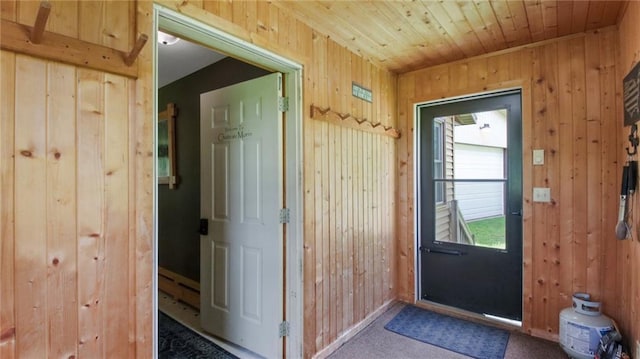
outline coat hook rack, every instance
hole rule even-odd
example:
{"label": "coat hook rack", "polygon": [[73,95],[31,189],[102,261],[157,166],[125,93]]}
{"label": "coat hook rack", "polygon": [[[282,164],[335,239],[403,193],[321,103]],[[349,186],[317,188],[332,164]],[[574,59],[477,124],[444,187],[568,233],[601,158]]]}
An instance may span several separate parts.
{"label": "coat hook rack", "polygon": [[47,1],[42,1],[40,4],[35,23],[30,35],[30,39],[33,44],[38,44],[41,42],[45,28],[51,9],[51,4]]}
{"label": "coat hook rack", "polygon": [[627,153],[630,156],[637,154],[637,148],[640,142],[640,139],[638,138],[637,131],[637,125],[633,124],[631,127],[630,133],[628,137],[628,139],[633,149],[634,150],[630,151],[628,146],[626,149]]}
{"label": "coat hook rack", "polygon": [[131,66],[135,61],[143,47],[146,43],[148,40],[148,36],[145,34],[141,34],[138,38],[133,48],[130,53],[125,56],[124,61],[127,66]]}

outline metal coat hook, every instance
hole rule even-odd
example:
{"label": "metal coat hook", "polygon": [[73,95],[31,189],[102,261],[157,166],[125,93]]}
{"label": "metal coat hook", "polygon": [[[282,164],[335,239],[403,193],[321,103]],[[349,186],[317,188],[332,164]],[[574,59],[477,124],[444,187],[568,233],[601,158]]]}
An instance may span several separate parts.
{"label": "metal coat hook", "polygon": [[628,137],[629,143],[630,141],[632,148],[633,146],[633,151],[630,151],[628,146],[626,149],[628,155],[631,156],[637,154],[637,148],[640,142],[640,139],[638,138],[637,131],[637,126],[638,125],[634,124],[631,127],[631,131]]}

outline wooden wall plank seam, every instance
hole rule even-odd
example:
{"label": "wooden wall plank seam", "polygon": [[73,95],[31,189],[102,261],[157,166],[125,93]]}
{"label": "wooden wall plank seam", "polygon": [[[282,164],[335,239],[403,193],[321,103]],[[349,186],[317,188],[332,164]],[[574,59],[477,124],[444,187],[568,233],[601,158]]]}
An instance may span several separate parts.
{"label": "wooden wall plank seam", "polygon": [[105,168],[104,163],[105,142],[104,135],[105,120],[104,87],[104,74],[93,70],[78,70],[77,143],[78,152],[77,189],[77,211],[83,215],[78,217],[77,225],[78,307],[78,330],[79,356],[99,357],[104,356],[104,328],[104,303],[101,303],[105,294],[104,282],[105,266],[105,219],[104,212],[107,206],[104,195]]}
{"label": "wooden wall plank seam", "polygon": [[[158,313],[153,313],[151,304],[155,295],[153,283],[154,264],[154,236],[153,199],[154,193],[153,188],[154,182],[153,127],[153,97],[154,87],[153,70],[151,66],[147,65],[139,67],[138,78],[135,82],[135,100],[129,101],[130,112],[135,114],[130,120],[134,122],[133,131],[135,142],[129,143],[136,156],[131,160],[135,162],[135,173],[131,173],[129,179],[129,186],[134,186],[135,221],[129,224],[135,227],[135,237],[129,239],[135,242],[135,252],[129,254],[135,256],[135,286],[134,290],[135,312],[135,340],[129,343],[135,346],[135,358],[150,358],[155,351],[153,347],[153,334],[154,318]],[[136,1],[136,32],[154,31],[153,22],[153,3],[149,1]],[[145,46],[139,55],[138,62],[144,64],[153,64],[153,46]]]}
{"label": "wooden wall plank seam", "polygon": [[36,205],[45,201],[47,195],[46,140],[46,83],[47,69],[46,62],[35,58],[20,55],[16,57],[15,102],[15,178],[15,203],[14,208],[15,224],[15,290],[16,342],[18,356],[37,356],[47,351],[48,331],[47,324],[48,312],[46,291],[47,287],[47,211],[45,205]]}
{"label": "wooden wall plank seam", "polygon": [[49,338],[47,352],[58,357],[77,357],[78,344],[76,338],[78,318],[77,303],[77,254],[75,241],[76,233],[76,184],[75,171],[77,167],[76,135],[76,69],[72,66],[53,63],[49,63],[47,85],[47,175],[47,259],[48,271],[47,292]]}
{"label": "wooden wall plank seam", "polygon": [[0,118],[4,119],[0,123],[0,238],[3,238],[0,242],[0,357],[7,358],[13,358],[17,356],[16,349],[16,329],[15,306],[15,261],[14,252],[15,248],[14,217],[15,183],[15,150],[14,146],[15,122],[15,88],[16,66],[15,53],[0,50],[0,71],[3,75],[3,80],[0,84]]}
{"label": "wooden wall plank seam", "polygon": [[105,357],[130,357],[130,347],[122,344],[128,342],[128,322],[134,318],[129,318],[129,311],[122,308],[129,308],[128,281],[129,263],[128,259],[129,241],[128,235],[129,219],[128,212],[129,208],[128,185],[129,174],[128,155],[128,108],[129,84],[126,78],[107,74],[104,79],[105,87],[105,115],[106,121],[104,131],[105,152],[104,156],[105,200],[107,207],[104,214],[105,258],[104,268],[106,275],[104,287],[106,292],[103,299],[105,315]]}

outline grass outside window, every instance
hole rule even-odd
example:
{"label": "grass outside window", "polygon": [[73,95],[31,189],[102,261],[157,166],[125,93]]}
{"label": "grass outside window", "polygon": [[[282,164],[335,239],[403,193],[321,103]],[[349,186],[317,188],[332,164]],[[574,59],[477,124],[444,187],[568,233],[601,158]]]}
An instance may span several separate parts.
{"label": "grass outside window", "polygon": [[467,222],[467,225],[474,237],[476,246],[490,247],[493,248],[506,249],[505,232],[505,216],[491,218],[478,220]]}

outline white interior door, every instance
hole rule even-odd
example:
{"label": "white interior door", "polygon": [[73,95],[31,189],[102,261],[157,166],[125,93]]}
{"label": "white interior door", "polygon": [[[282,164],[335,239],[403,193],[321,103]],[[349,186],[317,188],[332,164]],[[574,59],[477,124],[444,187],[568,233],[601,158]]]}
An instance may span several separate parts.
{"label": "white interior door", "polygon": [[279,222],[279,211],[283,203],[282,114],[278,109],[278,98],[281,94],[282,74],[276,73],[221,89],[201,94],[201,218],[208,220],[208,235],[201,235],[201,324],[205,330],[268,358],[280,357],[282,348],[278,328],[282,318],[283,283],[282,274],[282,226]]}

